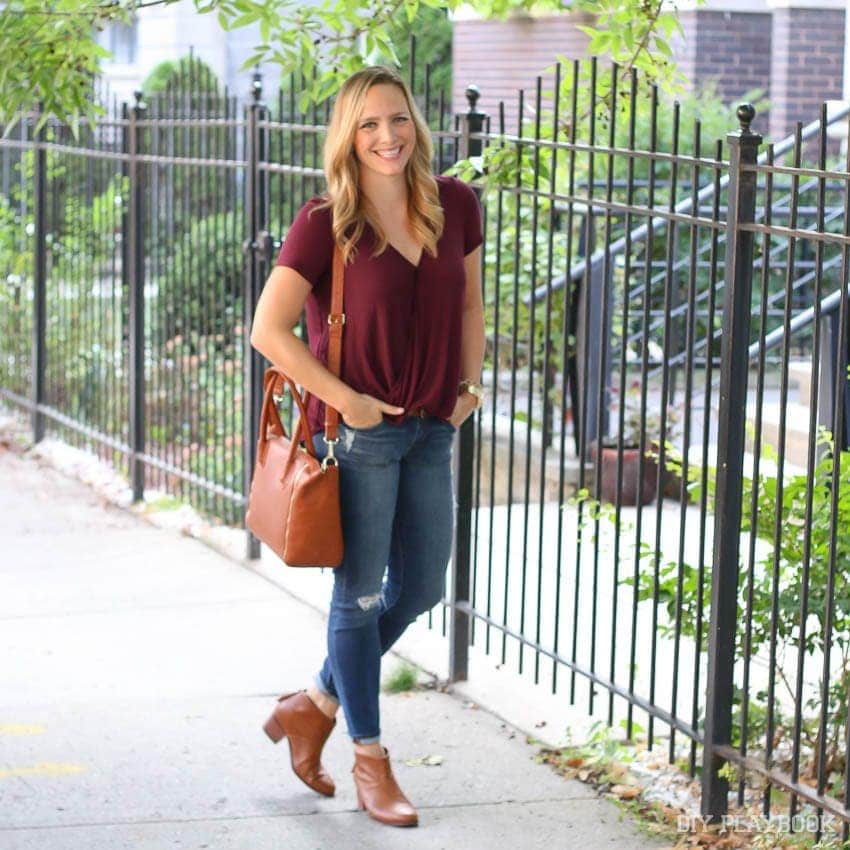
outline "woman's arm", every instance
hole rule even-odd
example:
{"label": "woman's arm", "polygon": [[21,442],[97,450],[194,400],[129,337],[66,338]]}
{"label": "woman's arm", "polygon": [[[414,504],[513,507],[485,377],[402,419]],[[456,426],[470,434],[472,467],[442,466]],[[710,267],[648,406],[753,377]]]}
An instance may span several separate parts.
{"label": "woman's arm", "polygon": [[252,325],[250,340],[252,346],[266,357],[270,362],[284,371],[298,384],[327,404],[339,411],[345,423],[355,428],[371,427],[379,423],[384,412],[392,414],[402,413],[403,409],[386,403],[369,395],[357,392],[328,370],[310,351],[308,347],[293,331],[301,316],[307,298],[311,290],[311,284],[295,270],[285,266],[276,266],[269,275],[258,302]]}
{"label": "woman's arm", "polygon": [[[461,380],[479,383],[485,348],[485,334],[484,309],[481,288],[481,250],[480,246],[464,257],[465,277],[464,304],[462,323],[461,358]],[[471,393],[465,392],[459,396],[450,420],[457,428],[476,408],[477,400]]]}

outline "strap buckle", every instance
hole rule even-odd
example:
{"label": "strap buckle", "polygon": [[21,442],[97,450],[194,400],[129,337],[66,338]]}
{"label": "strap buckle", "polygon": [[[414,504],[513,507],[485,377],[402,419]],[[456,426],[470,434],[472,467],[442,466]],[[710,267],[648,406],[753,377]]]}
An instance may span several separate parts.
{"label": "strap buckle", "polygon": [[335,325],[344,325],[346,318],[344,312],[339,314],[329,314],[327,318],[327,323],[332,326]]}
{"label": "strap buckle", "polygon": [[329,465],[338,466],[338,461],[335,456],[334,452],[334,448],[339,439],[330,439],[325,436],[323,438],[327,446],[327,453],[321,463],[322,470],[325,471]]}

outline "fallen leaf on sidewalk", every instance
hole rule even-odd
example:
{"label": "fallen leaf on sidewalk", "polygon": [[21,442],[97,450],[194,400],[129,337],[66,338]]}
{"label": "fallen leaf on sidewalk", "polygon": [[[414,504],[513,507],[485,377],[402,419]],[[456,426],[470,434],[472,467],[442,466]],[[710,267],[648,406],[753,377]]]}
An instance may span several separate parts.
{"label": "fallen leaf on sidewalk", "polygon": [[405,764],[409,766],[416,766],[420,765],[429,766],[438,766],[442,764],[444,759],[443,755],[428,755],[428,756],[405,760]]}
{"label": "fallen leaf on sidewalk", "polygon": [[717,848],[717,850],[731,850],[734,848],[740,848],[748,846],[748,839],[744,837],[735,835],[724,835],[704,833],[700,835],[690,837],[691,842],[696,846]]}
{"label": "fallen leaf on sidewalk", "polygon": [[[625,765],[617,763],[613,763],[608,767],[607,774],[612,780],[617,779],[622,779],[629,776],[629,770]],[[626,783],[618,783],[624,785],[628,785],[628,787],[635,787]]]}
{"label": "fallen leaf on sidewalk", "polygon": [[622,799],[634,799],[640,796],[642,789],[636,786],[618,784],[613,786],[609,789],[611,793]]}

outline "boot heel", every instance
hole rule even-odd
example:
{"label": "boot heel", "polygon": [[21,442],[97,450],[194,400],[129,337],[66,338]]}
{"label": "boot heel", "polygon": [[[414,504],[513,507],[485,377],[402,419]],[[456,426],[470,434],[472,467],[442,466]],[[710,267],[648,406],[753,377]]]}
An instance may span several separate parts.
{"label": "boot heel", "polygon": [[284,731],[275,718],[273,714],[266,722],[263,727],[265,733],[274,744],[278,743],[285,735]]}
{"label": "boot heel", "polygon": [[409,827],[418,825],[418,814],[399,787],[393,775],[389,760],[389,755],[384,747],[382,757],[367,756],[355,750],[355,762],[353,774],[359,808],[364,809],[372,819],[392,826]]}

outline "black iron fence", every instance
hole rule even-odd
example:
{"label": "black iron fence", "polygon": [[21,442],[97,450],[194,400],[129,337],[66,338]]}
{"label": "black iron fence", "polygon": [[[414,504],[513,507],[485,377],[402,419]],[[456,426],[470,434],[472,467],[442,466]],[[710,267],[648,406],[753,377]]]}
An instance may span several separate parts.
{"label": "black iron fence", "polygon": [[[433,132],[440,171],[454,163],[483,189],[487,405],[459,434],[457,540],[451,580],[442,609],[453,679],[465,678],[470,645],[625,727],[628,735],[666,736],[671,760],[685,751],[692,773],[703,759],[704,813],[715,818],[726,812],[730,764],[739,767],[739,800],[760,798],[764,813],[810,811],[836,818],[845,839],[850,821],[848,556],[840,529],[849,516],[847,434],[848,163],[833,152],[825,116],[762,154],[751,109],[739,109],[740,129],[718,142],[634,74],[575,63],[540,81],[530,105],[521,92],[516,129],[477,111],[473,86],[468,114],[451,116],[443,93],[430,93],[427,68],[415,86]],[[155,487],[238,526],[253,458],[263,362],[246,344],[251,315],[285,228],[303,202],[322,190],[321,147],[328,105],[300,112],[295,79],[267,106],[258,79],[250,105],[191,83],[110,112],[74,139],[66,128],[48,124],[37,138],[28,119],[0,140],[0,397],[32,416],[36,440],[49,433],[91,450],[127,472],[136,497]],[[846,111],[831,126],[848,127]]]}

